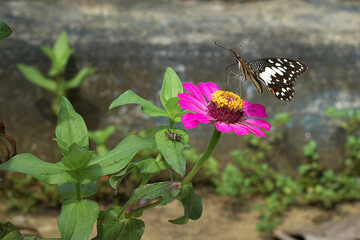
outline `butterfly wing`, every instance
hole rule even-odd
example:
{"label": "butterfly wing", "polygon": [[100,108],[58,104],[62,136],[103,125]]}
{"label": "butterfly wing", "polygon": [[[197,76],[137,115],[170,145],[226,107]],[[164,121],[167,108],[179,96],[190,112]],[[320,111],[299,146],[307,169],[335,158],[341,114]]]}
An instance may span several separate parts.
{"label": "butterfly wing", "polygon": [[284,58],[265,58],[249,62],[249,66],[256,74],[258,80],[262,81],[277,98],[281,100],[290,100],[293,96],[295,92],[293,84],[296,79],[308,69],[308,68],[305,64],[295,60]]}

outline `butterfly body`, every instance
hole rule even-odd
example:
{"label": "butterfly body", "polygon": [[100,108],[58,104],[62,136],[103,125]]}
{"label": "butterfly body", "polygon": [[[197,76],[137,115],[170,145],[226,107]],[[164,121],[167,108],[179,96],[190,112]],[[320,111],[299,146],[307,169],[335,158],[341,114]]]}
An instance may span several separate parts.
{"label": "butterfly body", "polygon": [[242,59],[234,50],[226,48],[216,43],[215,44],[232,52],[236,58],[237,63],[241,73],[245,80],[250,80],[260,94],[264,93],[263,92],[262,84],[263,84],[280,100],[289,100],[293,97],[295,92],[293,83],[299,76],[305,72],[308,68],[305,64],[299,61],[291,59],[278,57],[259,59],[254,61],[248,62]]}
{"label": "butterfly body", "polygon": [[234,50],[230,49],[230,50],[234,55],[236,58],[237,63],[241,73],[244,78],[250,80],[255,87],[261,95],[263,93],[263,89],[261,84],[259,80],[258,82],[256,75],[257,76],[256,72],[252,69],[250,65],[237,54]]}

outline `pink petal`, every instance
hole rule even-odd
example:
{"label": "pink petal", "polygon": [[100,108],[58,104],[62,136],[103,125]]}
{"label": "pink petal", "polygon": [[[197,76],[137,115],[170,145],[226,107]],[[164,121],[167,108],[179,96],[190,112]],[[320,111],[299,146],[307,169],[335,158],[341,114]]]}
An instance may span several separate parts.
{"label": "pink petal", "polygon": [[259,104],[253,104],[246,101],[245,102],[244,107],[243,109],[245,118],[246,117],[267,117],[266,111],[265,107]]}
{"label": "pink petal", "polygon": [[[193,96],[187,93],[180,93],[179,92],[178,97],[184,101],[181,102],[184,102],[185,101],[194,105],[198,108],[201,109],[206,112],[207,110],[207,103],[205,104],[202,102],[201,102]],[[184,108],[183,106],[182,108]],[[185,109],[187,109],[186,107]]]}
{"label": "pink petal", "polygon": [[205,99],[203,94],[197,86],[191,83],[187,82],[183,84],[183,87],[192,95],[200,101],[204,103],[204,104],[208,104],[207,103]]}
{"label": "pink petal", "polygon": [[185,128],[190,129],[197,127],[199,123],[205,123],[209,124],[210,122],[210,121],[214,120],[214,119],[206,115],[194,113],[186,113],[188,114],[184,114],[181,119],[185,127]]}
{"label": "pink petal", "polygon": [[219,89],[217,85],[216,84],[212,82],[204,83],[200,82],[199,84],[199,88],[208,100],[211,101],[212,99],[212,98],[211,94]]}
{"label": "pink petal", "polygon": [[223,132],[230,132],[234,131],[233,128],[231,128],[228,124],[221,122],[214,122],[215,125],[218,131]]}
{"label": "pink petal", "polygon": [[178,103],[179,103],[181,108],[184,109],[186,109],[196,113],[200,113],[206,115],[207,113],[207,111],[205,111],[202,109],[198,107],[192,103],[188,102],[189,101],[179,100]]}
{"label": "pink petal", "polygon": [[243,126],[251,131],[251,133],[252,133],[256,136],[260,138],[261,136],[266,137],[266,134],[261,130],[256,127],[249,125],[243,125]]}
{"label": "pink petal", "polygon": [[244,122],[254,125],[254,126],[262,128],[268,131],[270,130],[271,126],[270,124],[265,121],[261,119],[248,119],[244,120]]}
{"label": "pink petal", "polygon": [[234,130],[236,134],[240,136],[241,135],[247,135],[249,134],[249,130],[242,125],[240,124],[231,124],[231,126]]}

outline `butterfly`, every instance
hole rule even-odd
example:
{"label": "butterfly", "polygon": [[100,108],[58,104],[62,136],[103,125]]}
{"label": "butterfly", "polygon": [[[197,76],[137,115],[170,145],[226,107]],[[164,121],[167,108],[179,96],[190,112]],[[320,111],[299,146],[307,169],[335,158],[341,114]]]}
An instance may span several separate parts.
{"label": "butterfly", "polygon": [[308,68],[305,64],[299,61],[291,59],[285,58],[276,57],[259,59],[254,61],[248,62],[242,59],[234,50],[226,48],[220,45],[215,42],[216,45],[228,50],[232,52],[236,58],[236,63],[237,63],[241,73],[245,80],[250,80],[260,94],[264,93],[263,92],[262,83],[280,100],[289,101],[293,98],[295,92],[293,83],[297,78],[305,72]]}

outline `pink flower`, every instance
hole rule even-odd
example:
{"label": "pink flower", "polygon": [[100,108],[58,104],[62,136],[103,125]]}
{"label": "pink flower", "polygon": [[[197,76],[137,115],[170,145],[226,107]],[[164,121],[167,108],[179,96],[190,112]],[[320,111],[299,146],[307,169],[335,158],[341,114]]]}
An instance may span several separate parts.
{"label": "pink flower", "polygon": [[265,137],[266,135],[260,128],[270,131],[271,125],[260,118],[268,117],[265,111],[265,107],[259,104],[253,104],[242,99],[238,95],[231,92],[219,90],[217,84],[210,82],[206,83],[199,83],[198,87],[191,83],[184,83],[183,86],[189,93],[182,93],[178,94],[180,107],[191,111],[194,113],[187,113],[182,117],[182,121],[185,127],[189,129],[197,127],[199,123],[214,124],[218,131],[223,132],[230,132],[234,131],[237,135],[242,135],[251,133],[258,137]]}

